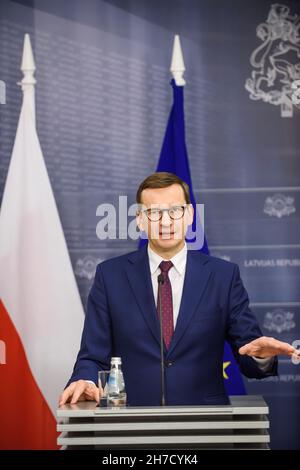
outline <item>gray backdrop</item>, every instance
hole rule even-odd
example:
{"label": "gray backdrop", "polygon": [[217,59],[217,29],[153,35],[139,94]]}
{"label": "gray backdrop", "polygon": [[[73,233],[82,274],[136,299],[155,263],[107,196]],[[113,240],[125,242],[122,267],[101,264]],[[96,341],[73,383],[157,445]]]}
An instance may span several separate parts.
{"label": "gray backdrop", "polygon": [[[40,139],[84,306],[97,262],[136,248],[136,242],[126,240],[99,240],[96,235],[96,207],[103,202],[117,204],[119,195],[128,195],[128,204],[133,203],[137,184],[155,170],[171,104],[172,96],[168,72],[174,33],[180,33],[186,67],[185,110],[188,151],[196,200],[205,204],[205,230],[212,254],[238,263],[255,311],[265,334],[290,342],[300,339],[300,305],[299,282],[300,254],[299,230],[300,110],[291,100],[290,84],[300,75],[300,1],[286,1],[278,7],[268,0],[131,0],[38,0],[16,1],[0,0],[0,160],[0,194],[2,194],[16,130],[22,92],[16,84],[22,76],[19,70],[24,32],[30,33],[36,61],[37,124]],[[280,357],[279,377],[260,381],[244,379],[249,393],[264,395],[270,407],[273,448],[300,448],[300,366]]]}

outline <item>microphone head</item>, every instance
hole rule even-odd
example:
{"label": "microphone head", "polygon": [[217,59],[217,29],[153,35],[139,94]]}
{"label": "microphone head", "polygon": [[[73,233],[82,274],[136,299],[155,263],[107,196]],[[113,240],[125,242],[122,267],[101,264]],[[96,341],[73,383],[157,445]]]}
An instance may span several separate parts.
{"label": "microphone head", "polygon": [[159,274],[157,280],[158,278],[158,283],[162,285],[164,284],[164,275],[163,277],[162,273]]}

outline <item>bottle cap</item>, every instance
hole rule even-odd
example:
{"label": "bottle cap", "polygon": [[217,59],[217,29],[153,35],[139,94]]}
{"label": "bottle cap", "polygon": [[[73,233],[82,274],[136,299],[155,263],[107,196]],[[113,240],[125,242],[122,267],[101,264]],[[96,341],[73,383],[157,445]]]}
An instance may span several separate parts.
{"label": "bottle cap", "polygon": [[111,357],[111,363],[118,364],[122,364],[121,357]]}

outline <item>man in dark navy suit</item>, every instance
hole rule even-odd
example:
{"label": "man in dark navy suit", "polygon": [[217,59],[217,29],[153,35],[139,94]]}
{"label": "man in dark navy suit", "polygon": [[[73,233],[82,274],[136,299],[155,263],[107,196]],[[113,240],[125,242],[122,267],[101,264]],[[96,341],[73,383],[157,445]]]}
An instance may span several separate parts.
{"label": "man in dark navy suit", "polygon": [[155,173],[144,180],[137,192],[138,211],[136,224],[148,234],[148,246],[132,253],[108,260],[98,265],[93,285],[90,292],[81,345],[72,376],[60,398],[60,406],[68,401],[75,403],[79,400],[98,400],[102,391],[97,386],[98,370],[109,369],[111,356],[121,356],[129,405],[135,406],[159,405],[161,399],[160,362],[160,326],[157,311],[158,275],[163,278],[161,299],[163,326],[165,369],[165,392],[167,405],[228,404],[223,379],[223,358],[224,342],[228,341],[238,362],[241,372],[248,377],[261,378],[277,374],[277,354],[292,356],[296,351],[292,346],[272,338],[262,336],[257,320],[249,308],[248,296],[240,277],[238,265],[206,255],[194,250],[188,250],[185,241],[186,232],[193,219],[193,207],[190,202],[188,186],[173,173]]}

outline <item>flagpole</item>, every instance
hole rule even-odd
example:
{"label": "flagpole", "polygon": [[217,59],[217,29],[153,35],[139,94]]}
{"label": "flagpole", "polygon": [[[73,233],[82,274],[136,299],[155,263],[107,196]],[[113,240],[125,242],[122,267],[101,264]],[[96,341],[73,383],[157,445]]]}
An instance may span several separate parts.
{"label": "flagpole", "polygon": [[24,37],[23,52],[21,66],[21,70],[23,73],[23,79],[17,84],[21,86],[23,94],[23,100],[28,100],[27,105],[31,108],[34,125],[36,128],[35,109],[35,88],[36,80],[34,75],[36,68],[32,49],[29,34],[26,33]]}
{"label": "flagpole", "polygon": [[185,65],[184,63],[182,50],[179,35],[176,34],[174,37],[172,57],[170,68],[170,70],[177,86],[184,86],[186,83],[183,77],[183,75],[185,71]]}

